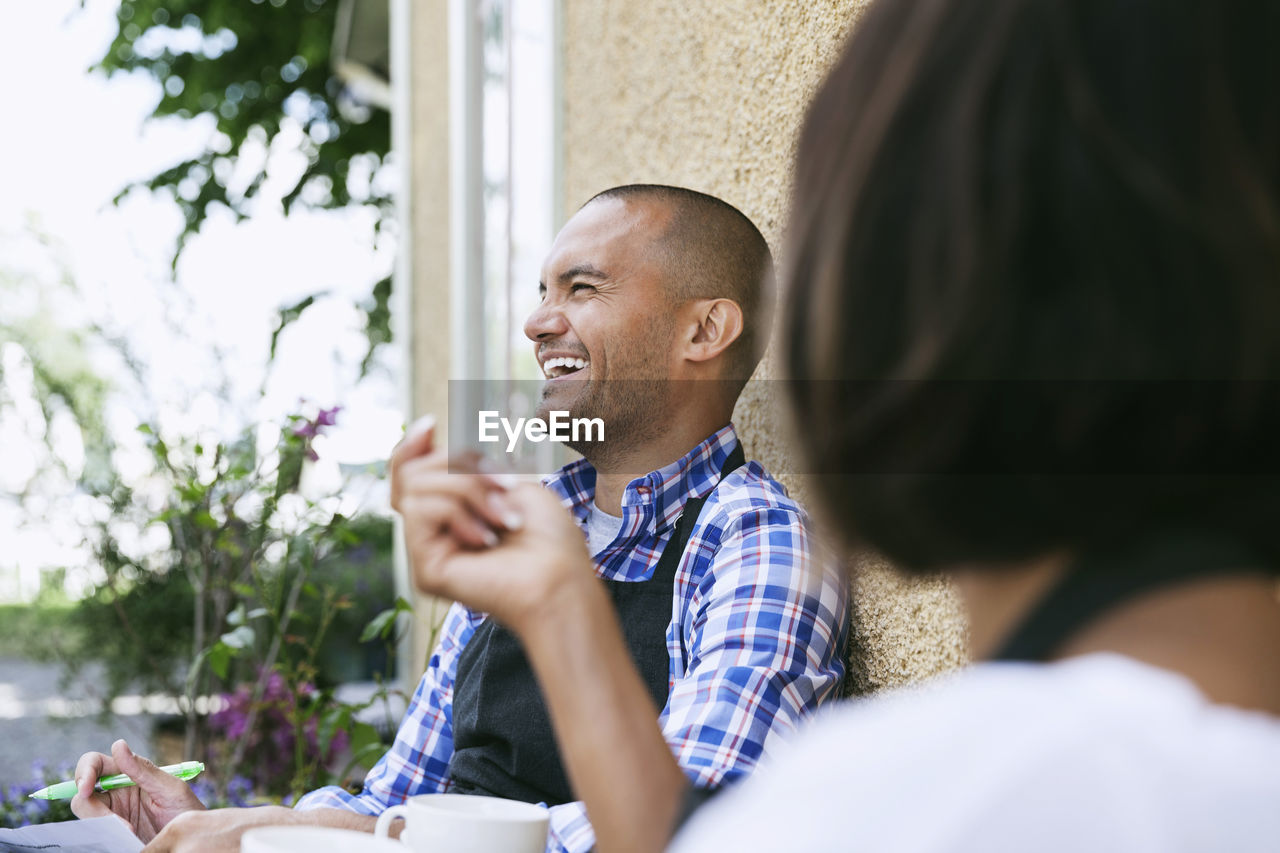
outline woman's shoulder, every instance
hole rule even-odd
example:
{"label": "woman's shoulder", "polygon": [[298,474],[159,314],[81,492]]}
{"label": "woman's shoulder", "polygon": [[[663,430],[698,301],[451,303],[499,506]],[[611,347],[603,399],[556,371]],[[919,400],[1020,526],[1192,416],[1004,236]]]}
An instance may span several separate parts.
{"label": "woman's shoulder", "polygon": [[[1223,831],[1276,841],[1280,828],[1280,718],[1210,704],[1186,678],[1116,655],[1092,655],[1054,664],[982,664],[919,686],[831,707],[738,791],[728,794],[691,824],[683,851],[709,849],[702,841],[729,831],[749,840],[753,834],[777,832],[779,843],[852,844],[875,850],[1085,849],[1096,843],[1113,849],[1115,837],[1132,838],[1132,849],[1196,849],[1193,839],[1221,841]],[[1061,840],[1061,846],[1044,846],[1045,833]]]}

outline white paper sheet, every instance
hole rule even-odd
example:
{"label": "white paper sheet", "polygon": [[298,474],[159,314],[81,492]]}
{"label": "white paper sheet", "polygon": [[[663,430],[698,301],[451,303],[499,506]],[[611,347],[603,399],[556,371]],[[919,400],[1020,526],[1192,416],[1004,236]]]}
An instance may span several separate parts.
{"label": "white paper sheet", "polygon": [[96,818],[30,826],[14,829],[0,829],[0,853],[109,853],[139,853],[144,846],[123,821],[113,815]]}

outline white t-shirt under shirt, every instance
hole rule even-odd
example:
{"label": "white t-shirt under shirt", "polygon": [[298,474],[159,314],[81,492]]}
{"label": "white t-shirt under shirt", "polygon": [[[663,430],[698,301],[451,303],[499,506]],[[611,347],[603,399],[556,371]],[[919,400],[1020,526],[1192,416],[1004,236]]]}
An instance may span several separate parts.
{"label": "white t-shirt under shirt", "polygon": [[619,516],[613,516],[599,509],[593,500],[591,504],[586,527],[588,550],[593,555],[597,554],[614,541],[620,531],[623,523],[623,518]]}
{"label": "white t-shirt under shirt", "polygon": [[1280,718],[1209,703],[1187,678],[1118,655],[1096,654],[1047,665],[984,663],[928,685],[829,708],[755,776],[714,800],[694,816],[671,848],[679,853],[695,851],[978,851],[982,853],[1244,851],[1280,851]]}

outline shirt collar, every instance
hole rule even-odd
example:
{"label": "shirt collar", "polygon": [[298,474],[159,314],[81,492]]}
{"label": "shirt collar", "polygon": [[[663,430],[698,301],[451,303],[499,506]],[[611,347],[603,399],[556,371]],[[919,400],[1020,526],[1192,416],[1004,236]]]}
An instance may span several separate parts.
{"label": "shirt collar", "polygon": [[[629,521],[633,513],[640,512],[646,516],[646,523],[640,526],[641,531],[659,535],[673,526],[688,499],[707,494],[718,481],[721,468],[740,440],[730,423],[702,441],[678,460],[631,481],[626,488],[622,500],[623,518]],[[584,458],[565,466],[544,481],[544,485],[558,495],[580,523],[585,523],[595,494],[596,470]],[[629,523],[626,529],[637,529]]]}

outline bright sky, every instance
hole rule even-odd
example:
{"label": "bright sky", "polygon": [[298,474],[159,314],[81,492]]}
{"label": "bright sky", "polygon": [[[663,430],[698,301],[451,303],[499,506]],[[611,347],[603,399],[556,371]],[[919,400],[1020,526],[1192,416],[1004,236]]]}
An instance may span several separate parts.
{"label": "bright sky", "polygon": [[[181,222],[176,208],[165,199],[137,191],[118,208],[109,201],[129,181],[146,178],[199,151],[212,131],[207,123],[172,120],[143,124],[160,95],[158,85],[144,74],[108,79],[85,71],[114,37],[116,0],[89,0],[81,11],[79,0],[41,0],[35,3],[9,4],[0,34],[0,75],[6,93],[0,111],[0,241],[22,243],[31,225],[54,240],[56,258],[67,265],[79,289],[78,300],[64,309],[122,334],[150,371],[146,391],[160,403],[162,423],[179,430],[230,434],[248,420],[276,420],[306,400],[313,406],[343,405],[339,425],[324,447],[318,478],[336,486],[337,463],[360,464],[384,458],[399,436],[402,420],[395,380],[396,352],[387,352],[382,372],[357,384],[356,369],[365,346],[359,315],[351,306],[392,268],[391,251],[375,248],[371,213],[296,212],[285,219],[277,201],[303,166],[287,156],[273,156],[263,200],[250,220],[237,225],[229,215],[210,220],[185,251],[174,283],[167,265]],[[254,406],[277,308],[322,290],[333,296],[313,306],[284,336],[263,404]],[[13,480],[30,451],[0,429],[0,493]],[[49,538],[29,540],[0,561],[56,563],[60,554]],[[124,400],[110,415],[123,434],[131,431],[138,416]],[[0,535],[14,543],[7,529],[15,521],[0,501]],[[224,373],[234,402],[228,406],[214,394]]]}

